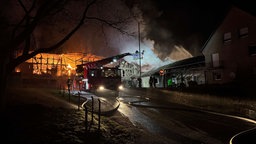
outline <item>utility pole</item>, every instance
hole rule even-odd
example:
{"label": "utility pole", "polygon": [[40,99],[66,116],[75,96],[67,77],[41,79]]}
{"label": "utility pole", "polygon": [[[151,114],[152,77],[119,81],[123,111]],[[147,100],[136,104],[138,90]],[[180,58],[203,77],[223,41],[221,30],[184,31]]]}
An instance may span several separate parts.
{"label": "utility pole", "polygon": [[140,88],[142,84],[140,83],[142,82],[141,77],[141,54],[140,41],[140,22],[138,22],[138,38],[139,52],[139,68],[140,66],[139,71],[139,86]]}
{"label": "utility pole", "polygon": [[140,24],[138,21],[138,39],[139,53],[139,62],[140,68],[139,75],[141,78],[141,55],[140,42]]}

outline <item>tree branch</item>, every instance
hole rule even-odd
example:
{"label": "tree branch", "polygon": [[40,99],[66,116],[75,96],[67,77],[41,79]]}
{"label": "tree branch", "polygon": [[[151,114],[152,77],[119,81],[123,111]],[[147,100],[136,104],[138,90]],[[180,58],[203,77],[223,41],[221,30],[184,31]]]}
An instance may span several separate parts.
{"label": "tree branch", "polygon": [[40,53],[45,53],[50,52],[58,48],[66,42],[84,23],[84,21],[87,17],[86,18],[86,14],[91,6],[95,3],[96,3],[97,0],[93,0],[92,2],[87,5],[83,13],[82,17],[77,25],[62,39],[54,45],[50,47],[46,48],[40,48],[26,55],[22,55],[18,57],[12,61],[10,63],[8,69],[10,73],[17,65],[18,65],[32,57]]}

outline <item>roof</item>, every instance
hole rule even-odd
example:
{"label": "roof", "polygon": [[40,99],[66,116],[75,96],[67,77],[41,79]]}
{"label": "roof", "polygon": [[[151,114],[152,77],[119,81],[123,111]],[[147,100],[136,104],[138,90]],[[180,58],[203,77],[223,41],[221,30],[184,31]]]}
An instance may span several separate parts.
{"label": "roof", "polygon": [[189,67],[200,66],[205,64],[205,59],[204,55],[201,55],[197,56],[189,58],[174,62],[175,63],[171,63],[158,68],[154,70],[150,71],[146,73],[143,73],[142,76],[149,76],[154,74],[159,73],[160,70],[163,69],[165,70],[170,69],[174,69],[185,68]]}
{"label": "roof", "polygon": [[240,7],[233,5],[228,6],[230,7],[226,7],[228,8],[224,11],[225,13],[216,24],[215,28],[210,35],[204,44],[201,49],[201,53],[203,51],[212,37],[216,32],[223,22],[228,16],[233,9],[237,9],[246,13],[249,15],[256,17],[254,16],[256,16],[256,12],[255,9],[248,9],[247,7],[247,9],[244,7]]}
{"label": "roof", "polygon": [[114,59],[117,60],[121,59],[126,56],[131,55],[130,53],[124,53],[122,54],[109,57],[96,61],[86,63],[78,65],[77,64],[78,68],[80,66],[90,67],[91,68],[100,67],[107,64],[111,62],[113,62]]}
{"label": "roof", "polygon": [[174,63],[169,64],[162,67],[159,68],[166,69],[174,69],[181,68],[194,65],[197,64],[201,64],[205,62],[205,57],[202,55],[198,55],[200,56],[197,56],[189,58],[174,62]]}

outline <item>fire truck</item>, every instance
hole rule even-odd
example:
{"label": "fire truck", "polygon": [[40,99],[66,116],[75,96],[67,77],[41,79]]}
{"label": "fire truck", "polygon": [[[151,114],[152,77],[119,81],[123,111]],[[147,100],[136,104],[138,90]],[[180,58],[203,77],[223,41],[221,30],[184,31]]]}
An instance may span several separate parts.
{"label": "fire truck", "polygon": [[123,72],[122,71],[118,66],[114,67],[106,67],[105,65],[109,64],[113,62],[116,62],[126,56],[131,55],[130,53],[126,53],[122,54],[110,57],[96,61],[83,64],[77,65],[76,73],[77,81],[79,81],[79,89],[82,90],[88,91],[98,89],[106,89],[117,90],[122,88],[122,84],[121,80]]}

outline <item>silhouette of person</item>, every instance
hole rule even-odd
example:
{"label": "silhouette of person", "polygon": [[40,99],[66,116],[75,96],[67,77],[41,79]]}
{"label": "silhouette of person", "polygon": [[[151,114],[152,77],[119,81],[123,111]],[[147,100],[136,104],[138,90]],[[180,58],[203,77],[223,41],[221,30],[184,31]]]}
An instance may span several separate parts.
{"label": "silhouette of person", "polygon": [[152,87],[153,87],[153,78],[154,77],[150,76],[149,81],[149,86]]}

